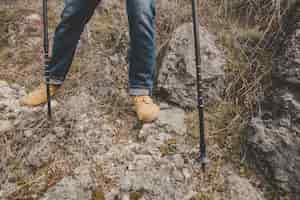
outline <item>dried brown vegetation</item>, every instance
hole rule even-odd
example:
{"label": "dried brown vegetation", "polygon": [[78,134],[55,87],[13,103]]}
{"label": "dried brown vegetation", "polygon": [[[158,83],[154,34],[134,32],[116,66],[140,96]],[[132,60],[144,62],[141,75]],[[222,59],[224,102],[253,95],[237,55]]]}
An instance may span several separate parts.
{"label": "dried brown vegetation", "polygon": [[[272,83],[270,77],[271,70],[272,48],[281,31],[284,16],[296,1],[275,0],[205,0],[200,3],[199,8],[201,15],[201,24],[206,26],[217,35],[219,45],[224,47],[227,55],[227,63],[226,67],[227,77],[227,87],[223,102],[207,110],[207,118],[210,144],[214,153],[211,158],[214,162],[209,175],[210,179],[208,184],[214,185],[213,189],[204,194],[199,194],[199,199],[210,199],[217,190],[222,189],[222,185],[219,181],[220,175],[220,167],[224,162],[233,161],[242,175],[252,177],[253,175],[244,162],[241,142],[243,138],[242,131],[245,123],[256,110],[256,105],[263,93],[267,93]],[[32,57],[36,57],[37,51],[14,39],[12,32],[16,32],[21,39],[22,35],[15,28],[15,24],[25,22],[20,15],[20,8],[25,6],[24,1],[14,6],[11,0],[6,2],[0,1],[0,8],[2,4],[15,9],[10,10],[0,9],[0,33],[0,49],[0,79],[19,83],[29,87],[34,83],[38,82],[41,72],[30,66],[40,64],[40,59],[32,64]],[[89,43],[93,43],[93,48],[88,50],[89,53],[79,52],[80,56],[74,62],[70,77],[75,83],[84,76],[89,80],[88,70],[80,68],[90,61],[89,57],[94,56],[101,51],[101,57],[126,52],[128,39],[126,33],[127,28],[124,9],[114,10],[115,14],[100,9],[89,25],[94,28],[90,30],[91,35],[86,37]],[[190,0],[176,0],[172,8],[165,5],[159,5],[159,10],[157,23],[158,35],[158,48],[164,45],[178,26],[185,22],[191,21],[191,11]],[[37,171],[36,176],[21,183],[18,195],[27,193],[27,189],[35,186],[35,180],[43,177],[45,184],[55,182],[61,177],[57,175],[50,175],[48,167],[41,175]],[[121,73],[114,73],[120,77],[114,77],[117,87],[124,88],[127,77],[125,75],[126,66],[122,66]],[[52,32],[58,19],[61,7],[50,11],[50,23]],[[198,133],[196,113],[192,113],[189,121],[191,130]],[[124,98],[115,99],[113,107],[122,107]],[[114,111],[112,118],[117,118],[121,111]],[[219,144],[220,148],[213,149],[215,144]],[[47,189],[47,184],[41,191]],[[117,15],[123,17],[113,18]]]}

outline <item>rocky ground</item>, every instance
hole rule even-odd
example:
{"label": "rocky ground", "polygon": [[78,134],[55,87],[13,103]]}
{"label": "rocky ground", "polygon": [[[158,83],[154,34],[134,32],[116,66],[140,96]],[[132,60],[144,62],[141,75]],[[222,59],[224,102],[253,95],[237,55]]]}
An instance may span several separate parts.
{"label": "rocky ground", "polygon": [[[226,159],[228,155],[219,141],[230,137],[230,135],[222,135],[218,123],[225,120],[218,113],[225,105],[223,97],[225,74],[224,69],[226,58],[222,48],[216,44],[214,35],[203,26],[200,28],[206,100],[208,106],[206,112],[210,165],[205,175],[196,161],[198,153],[198,136],[196,110],[195,68],[192,35],[192,27],[186,15],[187,3],[160,1],[158,7],[160,11],[158,27],[168,31],[159,33],[158,41],[159,47],[155,96],[161,107],[160,119],[152,124],[140,124],[136,119],[127,92],[127,59],[128,35],[123,5],[118,1],[104,1],[97,11],[82,37],[77,54],[67,81],[60,93],[53,102],[53,121],[49,122],[46,117],[46,107],[28,108],[19,105],[19,99],[37,84],[42,77],[41,40],[41,22],[38,10],[41,5],[29,5],[25,8],[23,3],[7,6],[11,3],[3,3],[0,8],[1,31],[5,33],[0,39],[0,155],[0,199],[31,199],[54,200],[60,199],[75,200],[91,199],[96,200],[109,199],[134,200],[138,199],[153,200],[193,200],[222,200],[263,200],[264,182],[251,174],[246,174],[232,162]],[[53,1],[50,5],[51,10],[50,15],[50,27],[53,31],[63,4],[59,1]],[[182,11],[182,18],[178,19],[166,15],[168,9],[176,9]],[[7,11],[8,6],[13,9]],[[112,16],[124,16],[118,18]]]}
{"label": "rocky ground", "polygon": [[67,98],[62,102],[54,101],[54,121],[50,123],[45,118],[45,107],[30,109],[19,106],[18,99],[25,94],[24,88],[2,81],[0,86],[1,96],[0,102],[2,115],[1,120],[1,157],[6,159],[1,160],[1,198],[6,199],[122,199],[199,199],[207,198],[212,199],[242,199],[245,195],[251,199],[263,199],[246,178],[239,177],[228,165],[216,168],[221,156],[221,151],[216,145],[209,148],[210,156],[212,163],[207,176],[203,174],[199,165],[195,160],[197,153],[197,145],[190,139],[185,122],[186,114],[182,109],[161,102],[162,112],[157,123],[144,125],[136,124],[133,114],[128,110],[121,110],[115,117],[108,106],[99,106],[99,102],[92,96],[82,91]]}

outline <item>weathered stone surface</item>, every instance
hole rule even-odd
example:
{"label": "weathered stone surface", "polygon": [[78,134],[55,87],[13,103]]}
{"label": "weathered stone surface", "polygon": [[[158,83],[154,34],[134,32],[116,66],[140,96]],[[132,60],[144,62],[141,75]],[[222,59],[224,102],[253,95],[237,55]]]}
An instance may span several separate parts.
{"label": "weathered stone surface", "polygon": [[101,8],[106,9],[108,10],[116,7],[120,7],[121,2],[117,0],[102,0],[100,6]]}
{"label": "weathered stone surface", "polygon": [[87,199],[85,200],[91,199],[91,191],[87,191],[83,189],[83,187],[80,183],[80,181],[72,177],[66,177],[63,179],[57,184],[52,188],[51,188],[45,193],[41,199],[42,200],[59,200],[57,199],[64,200],[80,200]]}
{"label": "weathered stone surface", "polygon": [[299,99],[294,95],[298,92],[285,89],[281,89],[275,92],[272,100],[265,102],[272,105],[270,111],[269,109],[263,110],[263,114],[261,117],[253,118],[249,127],[247,143],[249,147],[249,152],[251,155],[251,159],[255,160],[258,167],[266,176],[271,182],[277,184],[279,188],[290,193],[299,194],[300,178],[300,136],[299,138],[300,130],[299,122],[300,118],[300,106]]}
{"label": "weathered stone surface", "polygon": [[286,38],[279,48],[280,48],[275,59],[275,64],[273,68],[273,77],[285,82],[293,84],[300,84],[300,27],[300,23],[299,18],[300,14],[299,1],[298,4],[292,4],[294,5],[289,16],[289,21],[285,23],[288,24],[286,28],[287,35]]}
{"label": "weathered stone surface", "polygon": [[8,120],[0,120],[0,134],[10,131],[12,128],[13,130],[13,126],[12,123]]}
{"label": "weathered stone surface", "polygon": [[[175,32],[166,47],[164,47],[159,57],[159,67],[157,77],[157,90],[166,100],[185,108],[192,108],[196,106],[196,72],[192,24],[188,23],[179,27]],[[224,79],[224,73],[223,69],[225,62],[222,52],[217,48],[213,37],[205,28],[200,26],[201,41],[202,69],[202,73],[204,84],[206,99],[207,103],[211,103],[217,101],[222,93],[224,85],[223,83]]]}
{"label": "weathered stone surface", "polygon": [[55,137],[52,135],[48,135],[40,141],[41,142],[37,144],[33,146],[32,146],[31,150],[27,158],[28,165],[34,167],[34,168],[38,168],[49,162],[50,160],[54,160],[56,149],[53,143],[55,141]]}
{"label": "weathered stone surface", "polygon": [[[15,117],[9,119],[10,123],[16,125],[16,129],[10,140],[0,151],[1,156],[8,159],[1,160],[0,165],[1,172],[0,177],[1,184],[6,185],[2,190],[5,195],[10,195],[16,186],[9,187],[8,178],[13,182],[18,178],[15,173],[21,174],[26,177],[33,170],[40,169],[55,160],[68,160],[71,164],[73,178],[68,176],[56,183],[42,196],[42,200],[59,199],[90,199],[91,191],[98,187],[97,183],[103,184],[112,182],[113,186],[102,189],[106,199],[125,198],[138,195],[145,199],[171,199],[182,200],[197,183],[193,163],[188,160],[185,155],[189,155],[192,148],[185,140],[183,136],[186,131],[185,118],[185,113],[182,109],[163,103],[160,119],[155,123],[144,125],[137,133],[139,141],[132,135],[116,143],[119,132],[117,127],[126,122],[119,118],[113,121],[104,118],[100,108],[95,107],[98,103],[95,98],[84,90],[78,89],[78,93],[68,97],[56,107],[54,114],[55,117],[51,128],[47,127],[43,107],[31,109],[20,107],[17,100],[24,92],[20,89],[14,89],[6,82],[0,89],[6,96],[0,99],[0,103],[3,107],[5,116],[9,113]],[[22,167],[23,171],[15,170],[12,160],[16,160],[22,155],[17,164]],[[12,149],[11,144],[15,144],[18,148]]]}
{"label": "weathered stone surface", "polygon": [[264,199],[263,195],[252,186],[246,178],[243,178],[238,175],[227,167],[222,168],[222,174],[224,175],[225,181],[226,198],[224,199],[237,200],[242,200],[240,199],[247,200],[264,200]]}
{"label": "weathered stone surface", "polygon": [[248,147],[249,159],[254,160],[258,168],[272,184],[277,186],[279,190],[287,192],[290,199],[296,200],[300,195],[300,115],[299,77],[300,65],[300,5],[298,1],[294,6],[287,22],[286,31],[283,44],[279,44],[280,49],[275,56],[275,60],[273,70],[273,91],[271,96],[265,99],[262,103],[262,109],[258,116],[252,119],[249,125],[247,143]]}
{"label": "weathered stone surface", "polygon": [[191,188],[191,184],[186,184],[191,181],[191,176],[184,176],[183,169],[185,166],[185,174],[189,174],[192,173],[190,166],[185,163],[183,158],[180,153],[187,149],[185,144],[179,144],[182,148],[164,157],[160,151],[160,147],[166,143],[173,136],[165,132],[160,132],[160,128],[155,125],[147,125],[141,130],[144,132],[145,142],[138,143],[131,143],[124,145],[114,145],[110,151],[100,157],[94,158],[103,164],[103,170],[106,176],[112,176],[119,177],[118,187],[115,191],[120,191],[120,194],[109,194],[110,199],[116,196],[126,197],[133,192],[142,192],[145,199],[182,199]]}
{"label": "weathered stone surface", "polygon": [[184,135],[186,133],[187,129],[185,121],[186,114],[185,113],[182,109],[170,106],[166,104],[162,104],[160,105],[161,109],[159,117],[158,122],[162,126],[168,129],[169,132],[173,132],[172,131],[180,135]]}

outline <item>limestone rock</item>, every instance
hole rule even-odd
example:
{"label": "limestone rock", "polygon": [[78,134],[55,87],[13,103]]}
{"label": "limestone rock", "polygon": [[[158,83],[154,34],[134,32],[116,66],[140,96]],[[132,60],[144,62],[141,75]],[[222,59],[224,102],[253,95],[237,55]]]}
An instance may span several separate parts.
{"label": "limestone rock", "polygon": [[264,200],[263,195],[252,186],[247,179],[241,177],[235,173],[227,167],[224,167],[222,173],[224,175],[225,179],[225,187],[227,198],[227,199],[234,200],[242,200],[240,199],[247,200]]}
{"label": "limestone rock", "polygon": [[13,130],[13,126],[11,122],[7,120],[0,120],[0,134],[3,133],[10,131],[12,128]]}
{"label": "limestone rock", "polygon": [[185,122],[185,113],[182,109],[170,106],[166,104],[162,104],[161,107],[160,116],[159,114],[158,124],[168,129],[170,133],[172,131],[180,135],[184,135],[186,133],[187,129]]}
{"label": "limestone rock", "polygon": [[[182,25],[176,30],[168,44],[162,50],[159,54],[157,80],[157,90],[166,100],[185,108],[192,108],[197,105],[196,96],[197,92],[196,87],[196,72],[192,24],[188,23],[183,25]],[[203,85],[205,89],[206,101],[208,103],[216,102],[220,97],[224,88],[224,73],[223,68],[225,63],[224,56],[220,50],[217,47],[214,41],[214,37],[203,27],[200,26],[201,42],[202,67]]]}
{"label": "limestone rock", "polygon": [[49,135],[47,136],[41,140],[41,142],[33,146],[27,158],[28,165],[33,167],[38,168],[42,166],[51,160],[55,158],[54,157],[56,150],[54,145],[53,144],[54,139],[55,141],[55,137],[52,136],[54,135]]}
{"label": "limestone rock", "polygon": [[59,200],[57,199],[64,200],[80,200],[87,199],[85,200],[91,199],[91,191],[85,191],[80,183],[80,181],[74,178],[70,177],[65,177],[57,184],[46,192],[41,199],[42,200]]}
{"label": "limestone rock", "polygon": [[258,168],[272,184],[275,184],[279,190],[288,193],[289,199],[298,199],[300,192],[300,124],[300,110],[299,87],[300,80],[299,76],[300,66],[299,59],[300,61],[300,25],[300,2],[294,4],[287,22],[286,23],[286,34],[282,43],[278,44],[280,49],[275,56],[273,70],[273,82],[272,95],[265,98],[261,105],[261,110],[257,116],[252,119],[249,125],[246,143],[248,147],[248,159],[252,162],[254,160]]}
{"label": "limestone rock", "polygon": [[300,27],[299,23],[300,9],[299,2],[297,4],[292,2],[293,7],[290,12],[289,18],[289,22],[286,22],[287,26],[286,27],[286,32],[291,32],[291,34],[288,34],[280,45],[277,55],[274,60],[275,62],[273,69],[273,77],[285,82],[293,84],[300,84],[300,41],[299,43],[300,37]]}

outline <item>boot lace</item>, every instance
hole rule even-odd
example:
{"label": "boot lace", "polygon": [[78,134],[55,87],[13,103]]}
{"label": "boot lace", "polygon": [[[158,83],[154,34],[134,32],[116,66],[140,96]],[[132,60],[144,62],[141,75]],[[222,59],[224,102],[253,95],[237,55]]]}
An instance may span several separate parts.
{"label": "boot lace", "polygon": [[134,102],[139,103],[144,103],[151,104],[152,103],[152,99],[148,96],[136,96],[133,98]]}

